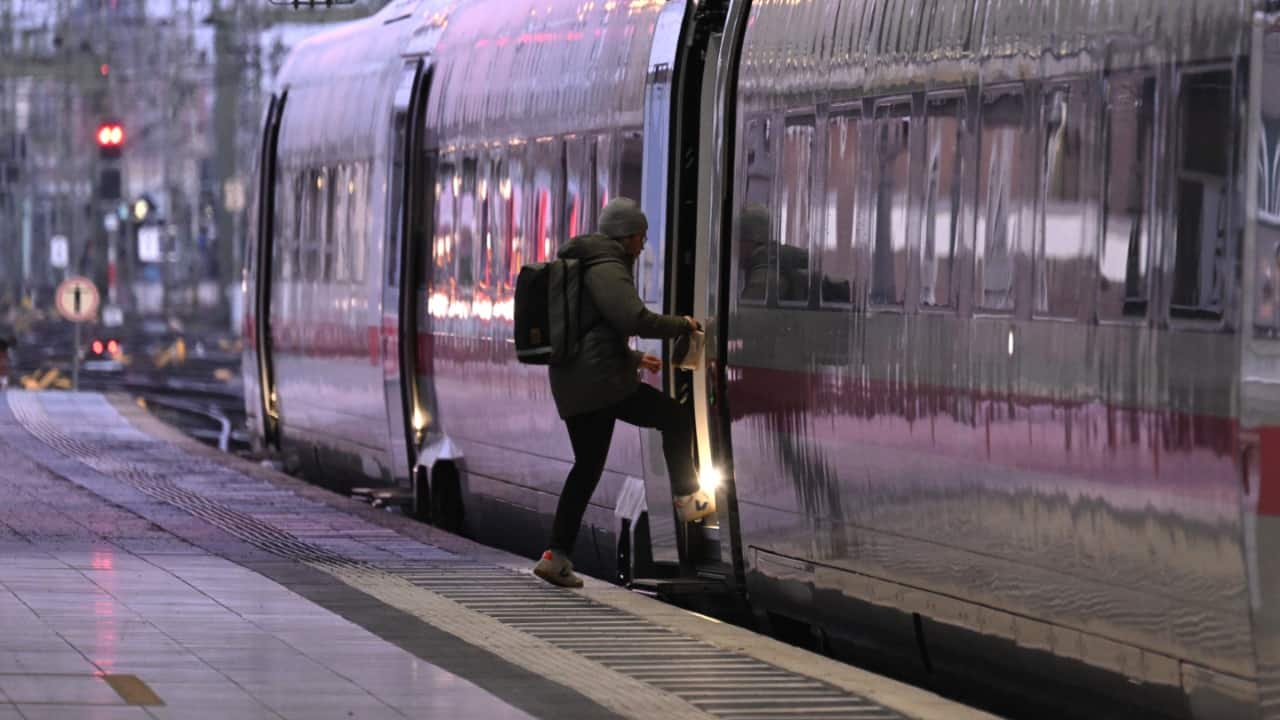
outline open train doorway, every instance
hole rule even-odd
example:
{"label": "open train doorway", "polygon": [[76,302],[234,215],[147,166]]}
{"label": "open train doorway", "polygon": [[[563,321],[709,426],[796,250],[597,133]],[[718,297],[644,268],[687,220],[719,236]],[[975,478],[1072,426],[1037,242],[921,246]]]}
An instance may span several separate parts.
{"label": "open train doorway", "polygon": [[256,371],[260,402],[261,440],[265,446],[280,448],[280,416],[276,386],[270,323],[271,314],[272,280],[278,270],[273,265],[274,256],[276,170],[279,133],[288,91],[270,99],[264,130],[259,164],[258,195],[257,241],[253,272],[249,275],[254,279],[252,311],[254,320],[252,340],[256,349]]}
{"label": "open train doorway", "polygon": [[420,59],[405,62],[393,102],[392,121],[393,158],[390,194],[391,201],[380,333],[392,468],[395,477],[411,482],[418,449],[434,417],[433,408],[428,398],[429,379],[420,318],[425,307],[425,290],[420,258],[431,213],[432,194],[425,189],[430,172],[422,150],[423,114],[430,82],[430,71]]}

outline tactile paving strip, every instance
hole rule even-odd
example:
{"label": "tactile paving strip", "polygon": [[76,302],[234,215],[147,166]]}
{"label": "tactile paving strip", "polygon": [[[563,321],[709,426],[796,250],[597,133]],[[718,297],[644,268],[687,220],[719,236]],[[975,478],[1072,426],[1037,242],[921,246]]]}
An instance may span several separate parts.
{"label": "tactile paving strip", "polygon": [[487,566],[467,564],[384,566],[380,568],[540,639],[683,698],[700,709],[721,719],[762,720],[767,718],[886,719],[903,717],[895,712],[820,681],[791,673],[750,657],[730,653],[712,645],[654,625],[627,612],[552,588],[536,579]]}
{"label": "tactile paving strip", "polygon": [[[903,715],[845,690],[712,645],[650,623],[634,615],[499,567],[460,559],[408,560],[390,555],[357,557],[325,547],[324,529],[288,516],[275,502],[263,513],[227,506],[225,492],[201,493],[200,477],[240,485],[235,497],[292,495],[212,462],[193,458],[136,430],[122,435],[118,428],[126,423],[106,402],[95,408],[115,416],[111,433],[99,422],[66,422],[85,418],[51,418],[38,395],[9,392],[9,406],[26,429],[44,443],[102,473],[192,515],[266,552],[313,566],[465,640],[484,645],[509,660],[573,688],[625,716],[678,718],[715,717],[727,720],[895,720]],[[351,526],[342,535],[395,536],[395,543],[418,545],[381,528]],[[85,403],[64,410],[88,412]],[[305,513],[299,497],[295,513]],[[63,428],[80,427],[74,435]],[[419,551],[409,557],[430,556]]]}

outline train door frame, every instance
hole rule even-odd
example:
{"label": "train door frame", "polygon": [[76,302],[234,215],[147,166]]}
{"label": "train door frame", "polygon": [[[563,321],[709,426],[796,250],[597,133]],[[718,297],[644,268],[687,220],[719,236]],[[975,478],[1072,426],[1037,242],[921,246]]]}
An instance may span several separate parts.
{"label": "train door frame", "polygon": [[270,98],[264,130],[259,168],[258,225],[258,240],[256,250],[255,296],[254,303],[255,323],[254,327],[262,424],[262,439],[265,445],[279,449],[281,444],[278,399],[276,389],[270,325],[274,240],[275,185],[279,135],[288,94],[288,88]]}
{"label": "train door frame", "polygon": [[[655,225],[662,228],[667,242],[664,275],[665,312],[708,318],[708,278],[713,272],[706,249],[709,236],[708,210],[717,210],[715,199],[706,192],[712,189],[719,163],[712,147],[725,88],[736,87],[736,47],[740,47],[749,4],[720,0],[713,2],[669,4],[662,17],[669,23],[679,20],[674,46],[663,42],[661,19],[651,54],[645,101],[645,188],[652,173],[661,171],[666,191],[661,198],[644,197],[645,210]],[[722,486],[718,495],[721,511],[716,529],[678,525],[669,502],[670,490],[666,476],[652,478],[646,473],[650,559],[660,563],[679,560],[681,574],[712,577],[734,589],[745,587],[736,504],[730,482]],[[719,421],[708,413],[706,373],[674,370],[668,361],[663,386],[677,400],[693,397],[690,409],[695,421],[699,474],[714,472],[724,464],[711,450],[726,443],[716,441]],[[676,558],[660,551],[663,545],[676,547]],[[721,48],[725,36],[735,38],[728,49]],[[727,23],[738,12],[740,29]],[[637,555],[645,553],[638,540],[632,544]],[[726,69],[734,81],[726,86]],[[732,110],[732,96],[726,106]]]}
{"label": "train door frame", "polygon": [[[641,205],[653,228],[660,231],[663,244],[664,267],[658,297],[645,297],[650,310],[657,312],[676,312],[673,255],[679,246],[679,225],[675,216],[679,198],[673,187],[680,162],[672,158],[677,151],[679,99],[676,95],[675,78],[691,10],[689,2],[678,0],[665,6],[660,13],[653,35],[645,84]],[[663,459],[661,433],[652,429],[640,430],[647,515],[647,537],[636,527],[642,536],[631,540],[634,566],[632,576],[653,575],[658,570],[651,562],[673,569],[678,564],[687,564],[688,546],[683,540],[671,500],[670,480]],[[660,340],[640,340],[640,350],[670,359],[670,344]],[[673,395],[679,373],[666,362],[662,388]]]}
{"label": "train door frame", "polygon": [[423,111],[430,84],[430,68],[421,58],[404,61],[392,105],[392,185],[390,193],[391,206],[386,245],[380,334],[383,363],[384,396],[387,409],[391,470],[397,479],[409,479],[417,459],[417,450],[430,413],[420,403],[421,394],[417,378],[418,333],[415,272],[418,247],[422,244],[421,207]]}
{"label": "train door frame", "polygon": [[729,244],[734,210],[731,203],[735,173],[734,160],[737,129],[737,91],[740,62],[751,8],[751,0],[727,0],[722,32],[712,34],[707,45],[707,59],[698,106],[702,137],[697,144],[697,197],[706,198],[706,207],[699,215],[695,257],[693,304],[694,314],[707,320],[707,367],[693,376],[693,397],[698,430],[698,466],[715,468],[722,479],[716,496],[722,523],[728,520],[728,549],[721,540],[721,558],[731,566],[730,585],[742,592],[747,584],[730,433],[731,419],[726,405],[727,393],[728,322],[732,266]]}

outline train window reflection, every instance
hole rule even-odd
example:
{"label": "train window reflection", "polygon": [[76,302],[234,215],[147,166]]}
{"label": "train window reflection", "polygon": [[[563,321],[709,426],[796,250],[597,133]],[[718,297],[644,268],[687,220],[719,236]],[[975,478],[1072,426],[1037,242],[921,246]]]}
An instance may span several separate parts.
{"label": "train window reflection", "polygon": [[875,200],[873,246],[872,250],[871,303],[881,305],[902,305],[905,299],[908,266],[911,156],[910,149],[911,121],[911,102],[907,100],[877,106],[875,116],[876,166],[873,181]]}
{"label": "train window reflection", "polygon": [[741,299],[745,301],[763,302],[766,298],[769,270],[769,246],[772,241],[771,211],[773,180],[775,171],[770,122],[768,118],[756,118],[748,121],[743,139],[743,168],[746,179],[742,197],[742,210],[737,219],[736,246],[739,256]]}
{"label": "train window reflection", "polygon": [[920,256],[921,264],[920,305],[926,308],[954,308],[953,264],[960,243],[961,181],[964,172],[965,100],[963,95],[952,94],[928,97],[926,103],[927,139],[925,174],[925,200],[924,225]]}
{"label": "train window reflection", "polygon": [[1215,71],[1184,75],[1181,80],[1178,126],[1178,152],[1176,212],[1176,251],[1170,313],[1176,317],[1215,319],[1221,318],[1233,272],[1234,253],[1229,241],[1232,231],[1229,215],[1230,167],[1234,145],[1232,122],[1239,115],[1232,110],[1233,85],[1231,71]]}
{"label": "train window reflection", "polygon": [[1013,309],[1015,300],[1014,283],[1015,258],[1022,238],[1026,231],[1027,175],[1028,153],[1032,148],[1026,125],[1024,96],[1021,85],[987,90],[983,96],[980,143],[977,225],[975,248],[975,301],[978,308],[985,310],[1008,311]]}
{"label": "train window reflection", "polygon": [[825,214],[826,218],[820,259],[822,275],[821,300],[823,304],[847,305],[852,302],[855,273],[854,241],[858,211],[861,147],[862,134],[859,114],[834,116],[828,123]]}
{"label": "train window reflection", "polygon": [[1081,318],[1084,282],[1089,278],[1093,244],[1095,238],[1093,205],[1086,189],[1091,186],[1094,124],[1087,82],[1077,82],[1046,88],[1043,99],[1040,201],[1041,214],[1037,230],[1035,313],[1052,317]]}
{"label": "train window reflection", "polygon": [[1107,79],[1106,138],[1107,159],[1103,214],[1103,238],[1100,262],[1100,292],[1098,312],[1100,319],[1144,318],[1147,312],[1151,230],[1150,193],[1155,107],[1155,80],[1149,76],[1121,75]]}
{"label": "train window reflection", "polygon": [[780,302],[805,303],[809,297],[809,270],[812,149],[815,128],[813,118],[788,121],[785,131],[782,159],[781,186],[782,195],[781,210],[781,224],[783,232],[778,252],[777,266],[778,298]]}

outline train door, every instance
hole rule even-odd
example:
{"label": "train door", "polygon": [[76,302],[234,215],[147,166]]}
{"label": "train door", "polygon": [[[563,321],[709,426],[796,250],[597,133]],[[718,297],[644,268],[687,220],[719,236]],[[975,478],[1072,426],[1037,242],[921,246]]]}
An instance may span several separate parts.
{"label": "train door", "polygon": [[[670,206],[673,197],[669,194],[673,129],[673,70],[685,19],[689,11],[686,2],[673,2],[666,6],[659,17],[652,43],[644,106],[643,162],[641,204],[651,226],[650,236],[663,241],[650,243],[637,264],[637,286],[649,309],[657,313],[673,311],[667,291],[669,287],[669,263],[677,238]],[[649,551],[654,562],[673,564],[681,560],[669,480],[663,455],[661,434],[654,430],[641,430],[641,439],[649,530]],[[640,340],[639,349],[662,358],[662,342],[658,340]],[[667,371],[666,376],[668,391],[674,373]]]}
{"label": "train door", "polygon": [[[713,318],[708,301],[714,284],[705,279],[715,272],[707,256],[706,214],[716,208],[710,194],[715,188],[716,173],[711,171],[714,118],[719,116],[716,103],[722,40],[729,2],[671,3],[664,9],[655,32],[646,87],[645,110],[644,209],[653,228],[660,228],[666,241],[659,296],[666,307],[652,306],[651,310]],[[645,479],[651,553],[654,563],[680,563],[684,573],[734,578],[733,542],[720,523],[733,515],[725,511],[703,524],[681,527],[676,521],[658,433],[647,432],[644,437]],[[665,378],[666,390],[688,407],[696,423],[700,481],[706,489],[717,488],[720,463],[712,451],[714,427],[707,403],[705,374],[672,369],[669,363]],[[721,491],[721,510],[730,507]]]}
{"label": "train door", "polygon": [[253,310],[254,314],[254,341],[257,352],[257,380],[260,403],[262,440],[266,445],[279,447],[279,414],[270,326],[274,251],[274,232],[277,150],[280,126],[288,91],[277,97],[273,96],[270,101],[264,130],[259,167],[258,188],[257,244],[254,265]]}
{"label": "train door", "polygon": [[705,368],[692,376],[692,394],[698,433],[697,457],[705,488],[715,487],[720,525],[714,558],[730,570],[729,578],[737,588],[745,582],[729,428],[730,418],[725,404],[728,379],[725,359],[728,355],[728,297],[730,282],[730,234],[733,212],[731,200],[734,174],[735,114],[738,65],[750,7],[749,1],[727,3],[720,32],[710,34],[698,103],[699,132],[696,197],[707,199],[699,214],[695,246],[692,295],[693,313],[707,324]]}
{"label": "train door", "polygon": [[420,163],[421,114],[428,85],[421,60],[405,62],[394,97],[392,115],[393,144],[389,194],[390,208],[385,259],[380,341],[391,456],[392,472],[397,479],[407,479],[414,461],[420,433],[425,428],[426,416],[419,400],[418,357],[418,333],[414,303],[417,292],[413,282],[413,252],[422,242]]}
{"label": "train door", "polygon": [[1280,13],[1258,13],[1254,20],[1251,64],[1248,75],[1249,131],[1246,160],[1247,176],[1243,294],[1243,347],[1240,377],[1240,419],[1239,462],[1243,492],[1241,502],[1252,617],[1254,652],[1259,669],[1272,669],[1259,679],[1262,686],[1272,686],[1280,663],[1280,606],[1275,601],[1276,588],[1280,587],[1280,555],[1271,550],[1280,545]]}

